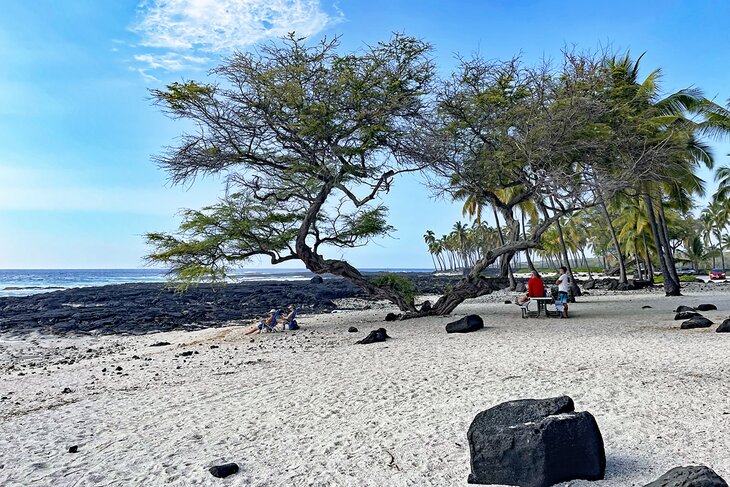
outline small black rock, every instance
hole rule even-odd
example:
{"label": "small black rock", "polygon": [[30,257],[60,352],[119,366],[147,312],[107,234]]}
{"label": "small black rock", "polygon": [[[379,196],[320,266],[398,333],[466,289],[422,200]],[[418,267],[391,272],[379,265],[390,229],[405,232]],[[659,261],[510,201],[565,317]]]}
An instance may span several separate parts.
{"label": "small black rock", "polygon": [[713,304],[701,304],[697,306],[696,309],[700,311],[706,311],[717,310],[717,307]]}
{"label": "small black rock", "polygon": [[216,349],[220,347],[217,345],[212,345],[211,344],[210,349]]}
{"label": "small black rock", "polygon": [[212,467],[208,470],[214,477],[219,478],[224,478],[234,474],[239,471],[239,466],[235,463],[230,463]]}
{"label": "small black rock", "polygon": [[186,351],[181,353],[178,355],[182,357],[187,357],[193,355],[193,351]]}
{"label": "small black rock", "polygon": [[505,299],[504,304],[512,304],[512,301],[510,300],[506,300]]}
{"label": "small black rock", "polygon": [[73,445],[68,448],[68,453],[77,453],[78,451],[78,447],[77,445]]}
{"label": "small black rock", "polygon": [[643,308],[641,309],[648,309],[653,308],[651,307],[653,306],[645,305],[641,307]]}
{"label": "small black rock", "polygon": [[391,338],[387,334],[385,328],[379,328],[379,329],[371,331],[368,336],[361,340],[355,343],[358,344],[369,344],[379,342],[384,342],[387,338]]}
{"label": "small black rock", "polygon": [[445,328],[447,333],[466,333],[476,331],[485,327],[482,318],[478,315],[468,315],[458,320],[447,324]]}
{"label": "small black rock", "polygon": [[721,324],[716,330],[716,332],[721,333],[726,332],[730,332],[730,318],[724,320]]}
{"label": "small black rock", "polygon": [[385,321],[387,322],[397,321],[400,315],[390,312],[385,317]]}
{"label": "small black rock", "polygon": [[359,331],[358,330],[356,327],[352,326],[348,328],[348,332],[354,333]]}
{"label": "small black rock", "polygon": [[711,469],[705,466],[690,466],[686,467],[675,467],[656,480],[643,487],[727,487],[728,485],[718,474]]}
{"label": "small black rock", "polygon": [[698,317],[694,317],[686,321],[681,324],[680,329],[686,329],[705,328],[709,327],[713,324],[712,320],[699,316]]}
{"label": "small black rock", "polygon": [[159,342],[154,343],[148,346],[152,347],[165,346],[171,345],[170,344],[170,342],[161,341]]}
{"label": "small black rock", "polygon": [[323,278],[320,276],[315,276],[310,279],[310,283],[315,284],[322,284],[323,282]]}
{"label": "small black rock", "polygon": [[120,366],[117,366],[115,370],[117,371],[121,371],[124,369]]}
{"label": "small black rock", "polygon": [[62,390],[63,395],[64,394],[71,393],[73,392],[70,388],[66,387]]}
{"label": "small black rock", "polygon": [[676,308],[675,312],[690,311],[695,311],[695,308],[687,306],[681,305]]}
{"label": "small black rock", "polygon": [[686,320],[691,319],[695,317],[701,317],[703,316],[699,313],[692,311],[681,311],[675,314],[674,320]]}

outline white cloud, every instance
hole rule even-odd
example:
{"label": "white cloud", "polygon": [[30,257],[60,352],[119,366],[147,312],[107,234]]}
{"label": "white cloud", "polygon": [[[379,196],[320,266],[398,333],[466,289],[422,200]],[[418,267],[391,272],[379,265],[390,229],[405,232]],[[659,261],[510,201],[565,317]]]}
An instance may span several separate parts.
{"label": "white cloud", "polygon": [[131,29],[141,37],[141,44],[150,47],[170,49],[196,49],[209,52],[223,52],[244,48],[265,39],[281,37],[293,31],[302,36],[315,35],[328,26],[339,21],[342,17],[331,17],[321,9],[319,0],[145,0],[139,7],[139,20]]}
{"label": "white cloud", "polygon": [[163,69],[169,71],[181,71],[193,68],[198,68],[211,60],[206,57],[192,56],[172,52],[160,55],[152,54],[142,54],[133,56],[135,60],[145,65],[145,70],[150,69]]}

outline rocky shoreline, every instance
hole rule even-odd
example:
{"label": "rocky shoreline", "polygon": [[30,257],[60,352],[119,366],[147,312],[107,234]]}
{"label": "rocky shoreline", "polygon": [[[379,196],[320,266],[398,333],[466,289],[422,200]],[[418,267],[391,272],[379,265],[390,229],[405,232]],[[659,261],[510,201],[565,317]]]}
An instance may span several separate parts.
{"label": "rocky shoreline", "polygon": [[[359,287],[343,279],[329,278],[320,282],[312,281],[268,281],[237,283],[220,286],[200,285],[181,292],[161,283],[134,283],[69,289],[21,297],[0,297],[0,333],[20,334],[36,332],[55,335],[80,334],[141,334],[178,330],[194,330],[225,325],[236,320],[248,320],[264,317],[271,308],[282,309],[291,302],[297,304],[303,313],[328,313],[338,308],[336,300],[348,298],[368,299],[366,295]],[[408,275],[414,281],[418,294],[438,294],[458,278],[417,273]]]}

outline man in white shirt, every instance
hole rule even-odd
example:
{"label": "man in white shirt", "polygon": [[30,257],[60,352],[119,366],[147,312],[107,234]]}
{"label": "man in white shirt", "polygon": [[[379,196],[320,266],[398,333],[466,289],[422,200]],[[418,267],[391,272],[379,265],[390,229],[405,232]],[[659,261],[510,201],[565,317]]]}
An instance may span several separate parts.
{"label": "man in white shirt", "polygon": [[556,282],[558,286],[558,296],[559,300],[563,305],[562,318],[568,318],[568,301],[570,285],[570,279],[567,273],[567,268],[564,266],[560,266],[560,274]]}

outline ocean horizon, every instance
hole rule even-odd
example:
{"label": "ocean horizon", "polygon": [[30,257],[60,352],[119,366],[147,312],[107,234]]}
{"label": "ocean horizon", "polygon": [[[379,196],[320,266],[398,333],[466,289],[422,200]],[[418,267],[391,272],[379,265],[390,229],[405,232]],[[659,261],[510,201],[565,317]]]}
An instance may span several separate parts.
{"label": "ocean horizon", "polygon": [[[111,285],[112,284],[163,282],[168,281],[166,269],[150,268],[140,269],[0,269],[0,297],[18,297],[72,288]],[[248,269],[238,269],[231,273],[229,282],[272,281],[299,281],[311,279],[315,274],[306,269],[286,268],[252,268]],[[362,268],[361,272],[433,272],[435,269],[417,268]]]}

